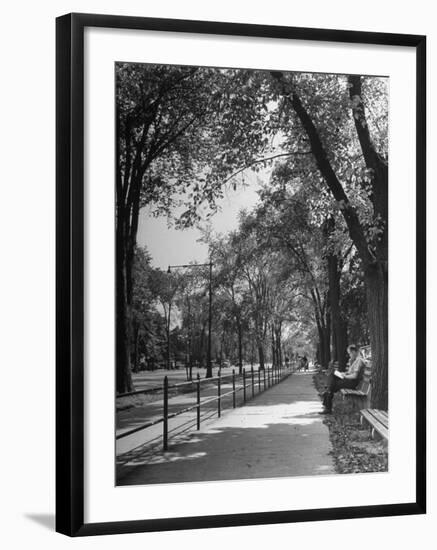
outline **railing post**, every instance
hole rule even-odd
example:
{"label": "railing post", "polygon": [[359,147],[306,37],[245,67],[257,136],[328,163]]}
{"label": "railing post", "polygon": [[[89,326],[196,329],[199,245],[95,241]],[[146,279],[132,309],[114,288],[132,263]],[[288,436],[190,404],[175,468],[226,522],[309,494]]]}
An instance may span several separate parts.
{"label": "railing post", "polygon": [[164,377],[163,398],[163,450],[166,451],[168,450],[168,377],[166,376]]}
{"label": "railing post", "polygon": [[243,400],[245,404],[246,402],[246,379],[245,368],[243,368]]}
{"label": "railing post", "polygon": [[261,389],[261,373],[259,368],[258,370],[258,393],[260,393]]}
{"label": "railing post", "polygon": [[252,393],[252,399],[254,396],[254,370],[252,366],[251,369],[251,377]]}
{"label": "railing post", "polygon": [[233,408],[236,408],[236,399],[235,382],[235,369],[233,369],[232,374],[232,381],[233,395],[232,393],[233,399]]}
{"label": "railing post", "polygon": [[218,398],[217,402],[218,406],[218,417],[222,416],[221,415],[221,371],[219,367],[218,374],[218,386],[217,384],[218,390]]}
{"label": "railing post", "polygon": [[196,387],[197,393],[197,430],[200,430],[200,376],[198,372],[197,377],[197,389]]}
{"label": "railing post", "polygon": [[263,374],[264,390],[265,392],[266,388],[266,370],[264,367]]}

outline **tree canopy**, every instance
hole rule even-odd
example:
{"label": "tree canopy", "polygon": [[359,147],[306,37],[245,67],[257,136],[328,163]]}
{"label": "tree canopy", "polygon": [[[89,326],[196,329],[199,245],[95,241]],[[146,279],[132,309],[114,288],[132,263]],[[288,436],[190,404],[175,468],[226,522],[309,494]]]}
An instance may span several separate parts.
{"label": "tree canopy", "polygon": [[133,334],[149,334],[149,344],[142,344],[148,355],[170,362],[171,349],[184,350],[186,361],[204,362],[207,324],[207,273],[194,269],[198,275],[172,276],[151,268],[148,254],[135,246],[141,207],[147,205],[155,215],[166,215],[179,230],[212,220],[226,188],[244,186],[248,172],[256,172],[262,181],[257,206],[241,214],[237,229],[225,235],[204,232],[214,266],[213,281],[214,302],[221,306],[214,318],[212,332],[214,359],[220,363],[226,355],[241,369],[245,362],[281,362],[285,353],[312,352],[323,365],[334,359],[345,369],[347,342],[367,343],[370,337],[375,373],[374,404],[383,408],[387,406],[388,118],[387,79],[354,75],[337,75],[118,63],[116,67],[117,105],[117,391],[130,390],[132,365],[137,368],[138,343]]}

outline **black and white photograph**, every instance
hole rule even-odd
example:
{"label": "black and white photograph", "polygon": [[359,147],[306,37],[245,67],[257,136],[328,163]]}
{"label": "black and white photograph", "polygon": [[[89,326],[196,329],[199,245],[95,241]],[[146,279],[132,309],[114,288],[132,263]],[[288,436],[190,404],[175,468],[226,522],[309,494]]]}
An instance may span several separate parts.
{"label": "black and white photograph", "polygon": [[378,473],[384,475],[390,470],[389,444],[388,307],[389,275],[389,77],[383,74],[340,74],[144,63],[117,61],[114,66],[115,106],[115,267],[116,345],[115,376],[115,484],[119,486]]}
{"label": "black and white photograph", "polygon": [[407,9],[393,0],[284,2],[280,0],[227,1],[60,0],[51,2],[5,3],[2,32],[2,177],[1,364],[3,368],[0,545],[4,549],[92,550],[201,550],[293,548],[337,550],[342,547],[409,550],[435,538],[437,477],[428,473],[436,455],[437,370],[432,364],[432,336],[437,330],[436,186],[437,166],[426,155],[436,149],[435,101],[437,33],[431,2],[418,0]]}

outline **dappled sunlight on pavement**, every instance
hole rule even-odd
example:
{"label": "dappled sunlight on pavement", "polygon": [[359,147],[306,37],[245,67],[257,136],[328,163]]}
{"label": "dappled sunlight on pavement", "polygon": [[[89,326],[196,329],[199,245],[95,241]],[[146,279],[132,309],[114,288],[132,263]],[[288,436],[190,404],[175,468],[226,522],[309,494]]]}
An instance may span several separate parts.
{"label": "dappled sunlight on pavement", "polygon": [[172,463],[181,460],[188,460],[197,459],[206,455],[206,452],[200,452],[189,454],[183,456],[177,453],[168,452],[164,455],[166,456],[158,454],[148,459],[147,462],[149,464]]}
{"label": "dappled sunlight on pavement", "polygon": [[232,414],[226,415],[220,422],[213,425],[203,433],[214,433],[217,429],[237,427],[240,428],[268,428],[272,421],[276,424],[292,424],[307,425],[312,423],[321,421],[319,413],[321,409],[320,405],[320,401],[301,401],[288,405],[282,404],[253,407],[245,407],[236,411]]}

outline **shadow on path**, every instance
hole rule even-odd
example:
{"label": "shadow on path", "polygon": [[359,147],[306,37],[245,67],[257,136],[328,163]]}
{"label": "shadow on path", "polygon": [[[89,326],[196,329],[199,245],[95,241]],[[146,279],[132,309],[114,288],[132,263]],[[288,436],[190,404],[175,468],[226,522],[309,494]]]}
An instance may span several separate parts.
{"label": "shadow on path", "polygon": [[169,451],[146,451],[133,454],[129,461],[117,470],[117,485],[164,483],[282,477],[335,473],[331,456],[328,430],[320,416],[321,404],[313,385],[311,376],[292,376],[258,396],[244,406],[233,410],[196,431],[170,442]]}

